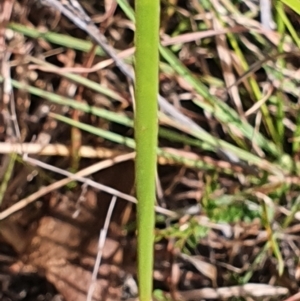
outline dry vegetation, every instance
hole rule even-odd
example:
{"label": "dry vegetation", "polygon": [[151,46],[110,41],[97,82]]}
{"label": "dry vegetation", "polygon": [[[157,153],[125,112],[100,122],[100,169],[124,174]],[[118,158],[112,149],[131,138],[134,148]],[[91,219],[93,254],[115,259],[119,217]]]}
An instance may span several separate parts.
{"label": "dry vegetation", "polygon": [[[300,277],[299,176],[300,125],[299,112],[299,34],[300,17],[277,3],[272,7],[276,25],[272,31],[262,26],[259,20],[259,5],[254,1],[199,1],[162,0],[161,23],[161,47],[160,93],[173,107],[187,117],[185,121],[169,116],[168,112],[160,112],[159,169],[157,184],[157,212],[154,283],[156,300],[283,300],[296,301]],[[85,300],[91,286],[95,285],[94,300],[125,300],[134,298],[134,284],[136,258],[133,153],[133,86],[108,56],[81,30],[57,11],[34,0],[2,0],[0,4],[1,86],[0,145],[1,161],[0,172],[1,300],[57,300],[76,301]],[[110,1],[79,1],[111,45],[128,65],[132,63],[134,31],[133,15],[126,0]],[[92,275],[98,250],[99,231],[103,226],[113,194],[118,197],[105,243],[97,279],[93,283]]]}

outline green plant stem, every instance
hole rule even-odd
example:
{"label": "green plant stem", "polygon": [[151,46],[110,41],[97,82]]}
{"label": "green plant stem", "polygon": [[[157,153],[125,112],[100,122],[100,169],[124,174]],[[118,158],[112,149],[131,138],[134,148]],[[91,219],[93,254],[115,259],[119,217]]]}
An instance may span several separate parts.
{"label": "green plant stem", "polygon": [[158,107],[157,103],[158,87],[158,77],[159,55],[158,51],[159,35],[159,14],[160,2],[157,0],[136,0],[135,6],[136,10],[136,33],[135,37],[136,49],[136,87],[135,91],[136,103],[135,126],[135,134],[137,155],[136,158],[136,188],[138,203],[137,209],[138,217],[138,268],[139,290],[139,301],[148,301],[152,300],[153,249],[154,239],[154,226],[155,216],[154,212],[155,192],[155,182],[157,154],[156,154],[158,130]]}

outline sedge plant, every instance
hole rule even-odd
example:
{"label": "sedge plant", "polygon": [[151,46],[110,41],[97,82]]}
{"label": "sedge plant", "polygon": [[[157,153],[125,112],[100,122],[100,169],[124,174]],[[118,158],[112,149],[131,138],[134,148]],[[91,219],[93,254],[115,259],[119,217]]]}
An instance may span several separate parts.
{"label": "sedge plant", "polygon": [[159,0],[137,0],[135,4],[136,14],[136,25],[135,44],[136,48],[135,61],[136,78],[135,95],[136,101],[135,124],[136,156],[136,190],[138,202],[137,210],[138,244],[138,264],[139,298],[140,301],[150,301],[152,297],[153,252],[154,236],[154,228],[155,214],[154,210],[155,194],[155,182],[157,158],[158,115],[158,106],[157,102],[158,88],[159,54],[158,50],[159,40],[159,18],[160,4]]}

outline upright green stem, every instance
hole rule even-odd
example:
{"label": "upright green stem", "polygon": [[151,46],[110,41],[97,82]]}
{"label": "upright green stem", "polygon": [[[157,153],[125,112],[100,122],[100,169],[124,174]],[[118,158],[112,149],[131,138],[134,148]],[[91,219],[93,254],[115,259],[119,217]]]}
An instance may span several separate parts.
{"label": "upright green stem", "polygon": [[136,34],[135,38],[136,48],[136,87],[135,91],[136,103],[135,128],[136,149],[137,153],[136,160],[136,187],[138,203],[138,268],[139,290],[139,301],[150,301],[152,297],[153,252],[154,234],[154,210],[155,192],[156,158],[158,127],[158,109],[157,105],[158,85],[158,70],[159,56],[158,52],[159,34],[159,0],[136,0],[135,4],[136,12]]}

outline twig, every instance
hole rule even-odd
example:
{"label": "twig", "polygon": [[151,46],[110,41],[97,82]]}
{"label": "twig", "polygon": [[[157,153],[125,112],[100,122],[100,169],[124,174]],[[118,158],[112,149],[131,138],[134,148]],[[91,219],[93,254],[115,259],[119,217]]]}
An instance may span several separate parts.
{"label": "twig", "polygon": [[226,299],[234,297],[245,297],[249,296],[256,297],[270,297],[274,296],[285,295],[288,293],[288,289],[284,287],[276,287],[271,285],[265,284],[248,283],[248,284],[236,286],[217,288],[218,289],[208,288],[198,289],[182,292],[180,292],[181,296],[186,300],[215,299]]}
{"label": "twig", "polygon": [[[21,200],[7,209],[0,213],[0,220],[3,220],[7,218],[11,215],[24,208],[46,194],[63,186],[75,180],[86,183],[91,186],[117,196],[135,204],[138,202],[135,197],[122,193],[114,189],[105,186],[95,182],[89,179],[85,179],[84,177],[103,169],[110,167],[114,164],[126,161],[131,160],[135,157],[135,153],[128,153],[130,154],[121,155],[115,158],[99,162],[80,171],[75,174],[69,173],[70,177],[63,179],[48,186],[42,188],[38,191],[28,197]],[[175,217],[178,215],[172,211],[156,206],[155,207],[156,212],[169,216]]]}
{"label": "twig", "polygon": [[[40,167],[68,177],[69,179],[78,181],[105,192],[109,194],[118,196],[118,197],[133,203],[137,205],[137,199],[134,197],[119,191],[115,189],[110,187],[86,178],[82,176],[75,174],[43,162],[39,160],[33,158],[29,158],[26,154],[23,156],[23,160],[27,162]],[[158,212],[164,214],[168,216],[177,217],[177,214],[172,211],[156,206],[155,209]]]}
{"label": "twig", "polygon": [[[45,156],[70,156],[70,149],[66,145],[60,144],[53,144],[43,145],[39,143],[22,143],[0,142],[0,154],[10,154],[14,152],[19,153],[17,154],[22,155],[26,152],[29,156],[35,154]],[[85,145],[87,146],[81,146],[79,150],[80,157],[91,158],[108,158],[115,157],[116,155],[120,155],[123,153],[118,151],[106,148],[100,147],[94,147]]]}
{"label": "twig", "polygon": [[[43,196],[49,193],[54,190],[58,189],[66,185],[74,180],[73,178],[67,178],[61,180],[42,188],[38,191],[27,197],[21,200],[7,209],[0,213],[0,220],[3,220],[7,218],[11,215],[23,209],[30,204],[31,204]],[[99,162],[84,169],[76,173],[75,176],[82,177],[87,176],[118,163],[133,159],[135,157],[135,153],[128,153],[130,154],[121,155],[114,158]]]}
{"label": "twig", "polygon": [[117,198],[118,197],[114,196],[113,197],[110,203],[106,217],[103,229],[101,229],[99,234],[98,249],[97,255],[93,271],[92,277],[87,296],[86,301],[91,301],[93,296],[94,291],[97,279],[98,272],[101,262],[103,251],[104,246],[110,221],[112,214]]}

